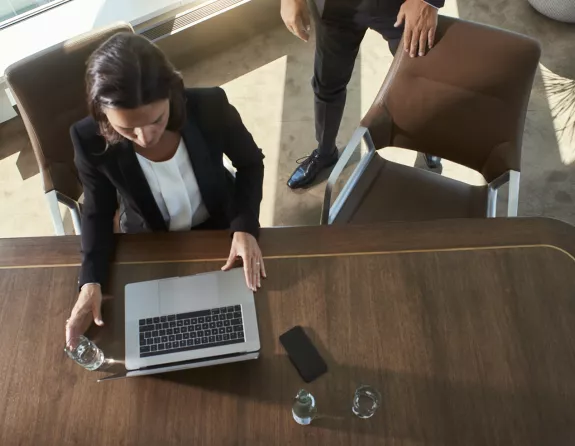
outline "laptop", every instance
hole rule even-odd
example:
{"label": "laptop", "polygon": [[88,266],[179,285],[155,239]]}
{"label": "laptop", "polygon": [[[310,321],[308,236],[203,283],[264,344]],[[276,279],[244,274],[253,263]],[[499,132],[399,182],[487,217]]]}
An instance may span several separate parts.
{"label": "laptop", "polygon": [[125,374],[112,376],[104,379],[139,376],[255,359],[259,356],[260,344],[253,292],[246,287],[243,269],[237,268],[226,272],[221,271],[195,275],[127,284],[125,290]]}

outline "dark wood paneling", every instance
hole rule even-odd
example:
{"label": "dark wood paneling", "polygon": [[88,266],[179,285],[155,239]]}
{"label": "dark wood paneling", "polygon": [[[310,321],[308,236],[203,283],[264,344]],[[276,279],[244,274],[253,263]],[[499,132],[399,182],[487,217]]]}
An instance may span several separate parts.
{"label": "dark wood paneling", "polygon": [[[74,299],[76,268],[38,268],[0,271],[0,288],[5,294],[0,301],[0,445],[94,445],[267,445],[286,444],[373,445],[521,445],[572,444],[575,440],[575,305],[573,300],[575,261],[560,250],[544,247],[446,252],[397,253],[378,255],[268,259],[269,278],[256,298],[262,353],[257,361],[96,384],[94,380],[103,373],[85,371],[63,356],[63,325]],[[116,265],[113,274],[114,300],[106,302],[104,312],[106,327],[90,334],[109,354],[122,343],[123,285],[132,281],[208,271],[220,267],[218,262]],[[298,323],[304,327],[328,363],[329,372],[309,386],[303,383],[286,357],[277,336]],[[372,384],[382,392],[382,407],[371,420],[355,419],[350,410],[352,393],[359,383]],[[322,417],[309,427],[300,427],[290,418],[291,399],[301,386],[315,394]]]}

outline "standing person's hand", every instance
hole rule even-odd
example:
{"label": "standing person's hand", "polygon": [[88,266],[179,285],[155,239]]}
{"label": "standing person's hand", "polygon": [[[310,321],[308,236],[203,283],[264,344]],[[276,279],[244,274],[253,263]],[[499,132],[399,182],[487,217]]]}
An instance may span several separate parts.
{"label": "standing person's hand", "polygon": [[101,315],[102,294],[100,285],[96,284],[87,284],[82,287],[77,301],[73,308],[71,315],[66,324],[66,341],[68,343],[72,339],[85,333],[92,321],[99,326],[104,325]]}
{"label": "standing person's hand", "polygon": [[306,42],[308,41],[311,29],[309,9],[306,0],[281,0],[281,17],[289,31],[302,40]]}
{"label": "standing person's hand", "polygon": [[235,232],[233,238],[229,257],[226,264],[221,268],[224,271],[230,270],[238,257],[242,257],[247,287],[255,292],[261,285],[261,277],[267,278],[262,254],[257,241],[251,234],[243,232]]}
{"label": "standing person's hand", "polygon": [[434,44],[438,18],[438,9],[426,3],[422,0],[406,0],[401,7],[394,26],[397,27],[405,22],[403,39],[404,45],[404,50],[410,54],[410,57],[425,56],[427,45],[431,49]]}

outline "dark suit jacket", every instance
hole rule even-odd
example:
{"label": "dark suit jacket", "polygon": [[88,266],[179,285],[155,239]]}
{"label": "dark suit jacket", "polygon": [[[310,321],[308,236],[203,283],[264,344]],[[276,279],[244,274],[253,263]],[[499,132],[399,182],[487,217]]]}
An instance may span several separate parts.
{"label": "dark suit jacket", "polygon": [[[181,133],[187,148],[203,201],[209,213],[212,227],[244,232],[257,236],[259,225],[259,209],[262,196],[263,172],[263,154],[243,124],[237,111],[228,101],[224,91],[220,88],[186,89],[187,118]],[[110,259],[114,251],[113,220],[116,210],[120,207],[122,229],[127,232],[168,231],[167,226],[153,196],[136,156],[131,142],[127,140],[106,148],[106,142],[99,134],[98,125],[90,116],[73,125],[70,132],[75,151],[75,163],[84,187],[84,201],[82,219],[82,251],[83,257],[79,285],[92,282],[106,284]],[[237,170],[235,184],[230,184],[229,174],[223,164],[223,154],[227,155]]]}

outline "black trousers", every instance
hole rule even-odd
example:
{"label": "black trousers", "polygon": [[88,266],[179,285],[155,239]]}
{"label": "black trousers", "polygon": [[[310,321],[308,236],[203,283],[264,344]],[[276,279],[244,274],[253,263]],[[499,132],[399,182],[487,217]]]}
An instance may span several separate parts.
{"label": "black trousers", "polygon": [[395,54],[404,28],[393,28],[403,0],[312,0],[310,5],[314,18],[316,33],[316,46],[312,86],[315,98],[314,102],[316,137],[320,155],[328,155],[333,152],[345,105],[347,86],[350,80],[360,45],[368,28],[375,30],[387,41],[390,51]]}

